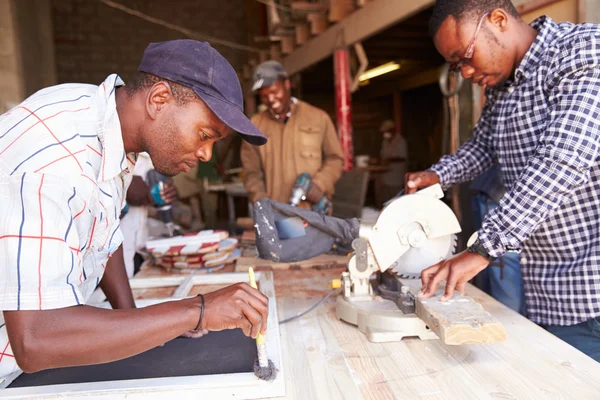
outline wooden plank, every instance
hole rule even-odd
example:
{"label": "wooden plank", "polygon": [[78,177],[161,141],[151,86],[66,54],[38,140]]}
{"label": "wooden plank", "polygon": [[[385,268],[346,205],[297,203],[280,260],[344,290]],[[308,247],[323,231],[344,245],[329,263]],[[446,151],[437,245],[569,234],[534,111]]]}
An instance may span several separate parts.
{"label": "wooden plank", "polygon": [[311,36],[309,24],[304,22],[300,23],[297,23],[295,27],[296,39],[296,43],[297,45],[301,45],[305,43],[309,40]]}
{"label": "wooden plank", "polygon": [[330,0],[329,16],[329,20],[333,22],[338,22],[345,18],[354,11],[356,7],[354,0]]}
{"label": "wooden plank", "polygon": [[258,268],[287,269],[322,269],[346,267],[349,259],[347,256],[328,254],[323,254],[316,257],[306,260],[294,262],[273,262],[275,261],[261,259],[253,256],[249,257],[248,256],[239,258],[236,265],[236,272],[240,272],[247,271],[249,267]]}
{"label": "wooden plank", "polygon": [[338,23],[332,26],[320,35],[315,37],[286,57],[283,61],[284,66],[290,76],[330,56],[340,42],[347,46],[362,41],[434,4],[434,0],[413,0],[409,1],[387,0],[375,0],[349,15]]}
{"label": "wooden plank", "polygon": [[[594,361],[526,319],[472,286],[467,284],[467,294],[480,303],[505,326],[508,334],[506,341],[490,345],[448,346],[438,340],[405,339],[399,342],[383,343],[370,343],[356,327],[335,319],[335,300],[332,296],[313,312],[281,326],[282,349],[284,353],[284,364],[290,380],[286,382],[286,398],[293,399],[454,399],[595,399],[600,391],[600,364]],[[274,270],[281,319],[290,317],[306,310],[329,292],[326,282],[341,275],[340,269],[319,271],[309,270]]]}
{"label": "wooden plank", "polygon": [[281,52],[284,54],[288,54],[292,52],[294,50],[295,46],[295,37],[293,36],[282,36],[281,41]]}
{"label": "wooden plank", "polygon": [[[466,285],[467,294],[479,303],[505,326],[507,333],[506,341],[489,345],[449,346],[438,340],[405,339],[399,342],[383,343],[370,343],[356,327],[338,320],[335,315],[335,296],[331,297],[313,311],[300,318],[280,326],[283,367],[285,371],[286,400],[311,399],[467,399],[596,399],[600,390],[600,364],[585,355],[472,286]],[[288,318],[306,310],[329,293],[328,283],[331,279],[338,278],[344,269],[317,269],[285,270],[277,269],[273,271],[279,319]],[[188,398],[185,393],[161,391],[154,398],[164,398],[172,393]],[[140,274],[151,274],[160,268],[144,268]],[[216,380],[215,385],[223,384],[227,380]],[[128,398],[153,398],[149,395]],[[243,398],[252,397],[252,388],[247,397],[245,392]]]}
{"label": "wooden plank", "polygon": [[496,343],[506,340],[506,332],[504,326],[487,312],[481,305],[468,296],[456,295],[451,299],[442,303],[439,299],[443,296],[444,289],[440,289],[436,295],[429,299],[416,299],[416,313],[427,325],[431,330],[435,332],[443,343],[447,345],[480,344]]}
{"label": "wooden plank", "polygon": [[312,14],[306,17],[310,24],[310,30],[312,35],[318,35],[326,30],[329,26],[329,22],[326,15],[318,13],[320,14]]}
{"label": "wooden plank", "polygon": [[297,1],[292,1],[291,8],[294,14],[303,13],[307,13],[322,12],[328,9],[328,5],[324,2],[319,2]]}

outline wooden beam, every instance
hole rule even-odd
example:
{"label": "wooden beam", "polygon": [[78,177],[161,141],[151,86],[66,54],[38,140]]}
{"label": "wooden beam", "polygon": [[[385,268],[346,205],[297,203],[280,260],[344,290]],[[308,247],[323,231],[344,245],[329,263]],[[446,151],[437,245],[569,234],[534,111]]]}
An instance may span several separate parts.
{"label": "wooden beam", "polygon": [[305,13],[318,12],[322,12],[327,10],[328,6],[326,3],[322,2],[295,1],[294,1],[291,3],[291,8],[293,12]]}
{"label": "wooden beam", "polygon": [[317,13],[319,14],[311,14],[307,16],[307,18],[310,24],[311,35],[318,35],[325,31],[329,27],[329,22],[325,14]]}
{"label": "wooden beam", "polygon": [[305,43],[309,40],[311,36],[309,24],[303,22],[301,23],[296,24],[296,36],[296,43],[297,45],[301,45]]}
{"label": "wooden beam", "polygon": [[281,50],[283,54],[289,54],[294,50],[295,46],[295,37],[293,36],[283,36],[281,40]]}
{"label": "wooden beam", "polygon": [[330,0],[329,21],[334,22],[340,21],[346,17],[354,11],[356,7],[354,0]]}
{"label": "wooden beam", "polygon": [[547,6],[562,0],[530,0],[522,4],[516,6],[517,11],[522,15],[536,10]]}
{"label": "wooden beam", "polygon": [[294,74],[332,55],[333,51],[341,42],[347,46],[363,40],[413,15],[434,4],[434,0],[415,0],[398,2],[398,0],[376,0],[369,3],[364,7],[354,12],[338,23],[332,26],[320,35],[312,39],[288,55],[283,61],[285,67],[289,74]]}
{"label": "wooden beam", "polygon": [[389,81],[377,82],[374,80],[367,86],[361,88],[359,92],[361,99],[365,99],[367,100],[391,94],[395,92],[401,92],[436,83],[439,81],[439,75],[441,67],[434,67],[419,73],[404,76],[395,81]]}
{"label": "wooden beam", "polygon": [[452,299],[444,302],[439,301],[444,291],[443,286],[435,296],[429,299],[416,299],[416,313],[432,331],[436,333],[442,342],[447,345],[482,344],[496,343],[506,340],[506,331],[503,325],[493,317],[477,302],[471,297],[456,293]]}
{"label": "wooden beam", "polygon": [[282,57],[281,51],[281,47],[279,43],[272,43],[270,47],[270,56],[271,60],[280,61]]}

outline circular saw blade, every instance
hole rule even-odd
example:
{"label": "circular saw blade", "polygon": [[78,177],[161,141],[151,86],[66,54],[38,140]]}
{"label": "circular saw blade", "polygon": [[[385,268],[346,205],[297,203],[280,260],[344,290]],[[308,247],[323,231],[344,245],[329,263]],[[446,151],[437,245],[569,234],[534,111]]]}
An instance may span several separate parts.
{"label": "circular saw blade", "polygon": [[391,270],[402,278],[419,278],[422,270],[439,262],[453,255],[456,249],[457,243],[457,235],[452,234],[428,240],[422,247],[412,247],[408,250],[397,260],[396,264]]}

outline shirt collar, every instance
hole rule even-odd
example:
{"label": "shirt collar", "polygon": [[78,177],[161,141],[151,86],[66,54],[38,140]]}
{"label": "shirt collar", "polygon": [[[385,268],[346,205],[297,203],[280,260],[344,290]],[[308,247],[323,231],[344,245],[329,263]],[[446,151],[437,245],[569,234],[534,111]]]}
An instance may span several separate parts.
{"label": "shirt collar", "polygon": [[283,118],[278,115],[274,113],[269,109],[269,113],[270,113],[272,117],[278,121],[282,120],[282,119],[286,121],[291,117],[296,108],[298,103],[298,99],[292,96],[290,99],[291,99],[290,109],[287,114]]}
{"label": "shirt collar", "polygon": [[99,117],[97,135],[102,144],[102,162],[98,177],[98,181],[103,181],[111,179],[125,171],[126,172],[132,171],[136,157],[133,153],[128,156],[125,152],[120,122],[116,107],[116,88],[125,85],[123,81],[117,74],[110,74],[98,88],[96,92],[94,101],[97,108]]}
{"label": "shirt collar", "polygon": [[529,72],[537,68],[545,52],[547,47],[552,41],[558,28],[557,24],[548,16],[541,16],[532,22],[530,26],[535,29],[538,33],[537,37],[528,50],[515,71],[514,84],[518,84],[527,76]]}

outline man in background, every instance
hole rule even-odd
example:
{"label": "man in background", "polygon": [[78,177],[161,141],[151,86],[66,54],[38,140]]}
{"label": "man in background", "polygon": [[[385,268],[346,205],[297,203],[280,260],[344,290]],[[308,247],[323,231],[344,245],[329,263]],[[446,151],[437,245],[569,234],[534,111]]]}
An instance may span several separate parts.
{"label": "man in background", "polygon": [[241,158],[243,169],[243,180],[251,202],[267,197],[279,202],[288,203],[297,177],[305,172],[311,175],[313,185],[307,194],[307,200],[313,204],[318,203],[326,195],[329,199],[333,195],[335,182],[340,178],[343,167],[343,153],[332,121],[325,112],[291,96],[291,83],[282,65],[275,61],[268,61],[258,66],[254,74],[253,92],[257,93],[268,109],[255,115],[250,121],[270,140],[265,146],[257,147],[243,142],[241,149]]}

